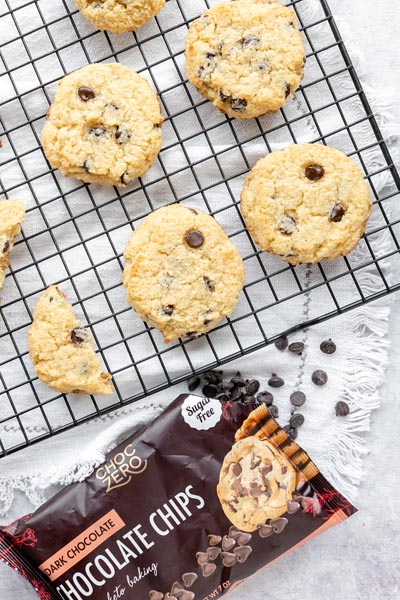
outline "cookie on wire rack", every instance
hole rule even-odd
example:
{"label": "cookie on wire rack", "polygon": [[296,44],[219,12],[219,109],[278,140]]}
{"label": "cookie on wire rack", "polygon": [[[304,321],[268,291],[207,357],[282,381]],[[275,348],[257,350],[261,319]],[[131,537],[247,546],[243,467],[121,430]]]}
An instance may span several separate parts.
{"label": "cookie on wire rack", "polygon": [[54,390],[67,394],[82,394],[109,395],[113,393],[110,374],[102,372],[100,361],[93,349],[93,341],[88,329],[82,327],[64,293],[59,290],[57,286],[52,285],[41,295],[34,310],[34,317],[32,325],[28,333],[28,346],[31,359],[36,373],[40,380]]}
{"label": "cookie on wire rack", "polygon": [[292,145],[281,151],[276,151],[259,160],[247,176],[241,195],[241,210],[248,228],[254,240],[263,250],[279,256],[285,261],[294,265],[302,263],[313,263],[346,255],[354,249],[364,232],[372,207],[369,187],[356,163],[339,150],[319,144]]}
{"label": "cookie on wire rack", "polygon": [[294,10],[282,5],[276,0],[237,0],[219,4],[205,12],[192,23],[186,38],[186,70],[188,78],[201,94],[207,98],[222,112],[236,118],[243,119],[257,117],[277,110],[283,106],[298,88],[302,79],[305,60],[305,51],[303,37],[299,31]]}
{"label": "cookie on wire rack", "polygon": [[244,270],[242,258],[221,227],[213,217],[197,209],[176,204],[160,208],[146,217],[133,233],[125,251],[126,262],[123,279],[127,292],[127,300],[139,317],[162,332],[166,342],[183,337],[196,337],[211,330],[224,318],[233,312],[244,282]]}
{"label": "cookie on wire rack", "polygon": [[77,6],[82,14],[92,25],[101,30],[106,30],[118,34],[129,31],[135,30],[146,23],[159,12],[165,6],[166,0],[75,0]]}
{"label": "cookie on wire rack", "polygon": [[156,158],[161,148],[162,138],[161,127],[163,120],[157,96],[146,80],[128,67],[117,63],[88,65],[68,75],[61,80],[53,102],[49,110],[42,134],[42,143],[45,154],[52,167],[57,168],[66,176],[76,178],[85,182],[119,186],[126,186],[149,169]]}
{"label": "cookie on wire rack", "polygon": [[2,289],[5,278],[5,272],[9,265],[10,264],[9,257],[13,247],[15,238],[21,232],[21,224],[25,215],[25,207],[22,201],[8,200],[2,200],[0,203],[0,290]]}

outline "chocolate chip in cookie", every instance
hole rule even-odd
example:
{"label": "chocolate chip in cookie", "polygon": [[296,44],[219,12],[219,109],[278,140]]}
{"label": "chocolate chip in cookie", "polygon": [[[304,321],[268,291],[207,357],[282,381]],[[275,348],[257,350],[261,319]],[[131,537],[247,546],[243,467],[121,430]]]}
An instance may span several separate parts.
{"label": "chocolate chip in cookie", "polygon": [[96,96],[95,92],[90,88],[85,86],[82,86],[78,88],[78,95],[80,99],[84,102],[88,102],[90,100],[94,99]]}
{"label": "chocolate chip in cookie", "polygon": [[204,242],[204,237],[202,233],[200,231],[196,230],[191,230],[186,234],[185,239],[187,244],[192,248],[198,248],[202,246]]}
{"label": "chocolate chip in cookie", "polygon": [[340,205],[335,205],[332,209],[331,214],[330,212],[329,220],[333,222],[341,222],[342,219],[345,214],[345,209]]}
{"label": "chocolate chip in cookie", "polygon": [[318,181],[322,179],[325,173],[325,172],[324,168],[320,165],[316,164],[311,164],[306,167],[305,172],[305,176],[311,181]]}
{"label": "chocolate chip in cookie", "polygon": [[89,341],[90,337],[88,332],[85,328],[79,327],[77,327],[72,330],[70,335],[71,339],[72,342],[77,346],[82,346]]}

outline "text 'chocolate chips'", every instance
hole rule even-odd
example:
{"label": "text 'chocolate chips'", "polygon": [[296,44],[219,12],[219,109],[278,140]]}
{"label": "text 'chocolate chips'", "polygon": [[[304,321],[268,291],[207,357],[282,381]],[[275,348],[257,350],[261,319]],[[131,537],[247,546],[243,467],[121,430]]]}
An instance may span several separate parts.
{"label": "text 'chocolate chips'", "polygon": [[325,172],[324,168],[320,165],[316,164],[311,164],[306,167],[305,172],[305,176],[311,181],[317,181],[321,180],[325,173]]}
{"label": "text 'chocolate chips'", "polygon": [[204,242],[204,238],[202,233],[200,231],[196,230],[191,230],[186,234],[185,239],[187,244],[192,248],[198,248],[202,246]]}
{"label": "text 'chocolate chips'", "polygon": [[333,222],[341,222],[342,219],[345,214],[345,212],[344,208],[340,205],[335,205],[333,208],[329,217],[329,220]]}
{"label": "text 'chocolate chips'", "polygon": [[84,102],[86,102],[90,100],[95,98],[96,96],[95,92],[90,88],[85,86],[81,86],[78,90],[78,94],[80,99]]}
{"label": "text 'chocolate chips'", "polygon": [[350,411],[350,409],[347,403],[343,401],[339,401],[336,405],[335,408],[336,417],[337,416],[343,417],[348,415]]}

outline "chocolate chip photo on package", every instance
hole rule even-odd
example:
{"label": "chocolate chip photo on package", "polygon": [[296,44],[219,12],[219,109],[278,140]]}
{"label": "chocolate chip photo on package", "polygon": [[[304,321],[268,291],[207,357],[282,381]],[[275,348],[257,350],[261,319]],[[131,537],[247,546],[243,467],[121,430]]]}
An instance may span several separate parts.
{"label": "chocolate chip photo on package", "polygon": [[356,510],[325,478],[301,447],[291,439],[269,414],[267,407],[223,401],[185,394],[180,396],[153,422],[120,444],[86,480],[69,486],[33,513],[0,530],[0,559],[30,581],[41,600],[206,600],[224,595],[245,579],[303,543],[351,516]]}

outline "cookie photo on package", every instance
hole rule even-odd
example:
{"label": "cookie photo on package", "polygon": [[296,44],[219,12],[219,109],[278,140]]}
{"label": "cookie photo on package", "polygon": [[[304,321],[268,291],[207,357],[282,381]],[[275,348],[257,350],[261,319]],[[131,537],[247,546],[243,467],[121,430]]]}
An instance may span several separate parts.
{"label": "cookie photo on package", "polygon": [[224,595],[250,576],[300,545],[351,516],[357,510],[325,478],[303,449],[284,432],[270,415],[266,406],[227,402],[185,394],[178,397],[157,419],[130,437],[108,454],[105,461],[84,481],[70,485],[33,513],[0,530],[0,559],[30,581],[41,600],[120,600],[204,600]]}

